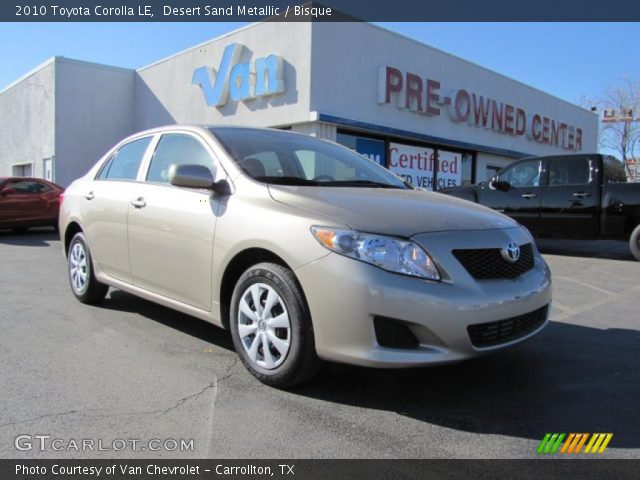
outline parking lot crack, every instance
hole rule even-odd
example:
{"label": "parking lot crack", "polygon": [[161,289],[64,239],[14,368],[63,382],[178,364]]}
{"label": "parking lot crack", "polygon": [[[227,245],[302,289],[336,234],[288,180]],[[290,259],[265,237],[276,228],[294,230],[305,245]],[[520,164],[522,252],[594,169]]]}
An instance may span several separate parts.
{"label": "parking lot crack", "polygon": [[35,422],[39,420],[50,418],[60,417],[80,413],[76,410],[70,410],[70,411],[54,413],[46,414],[31,418],[17,421],[0,424],[0,427],[10,427]]}

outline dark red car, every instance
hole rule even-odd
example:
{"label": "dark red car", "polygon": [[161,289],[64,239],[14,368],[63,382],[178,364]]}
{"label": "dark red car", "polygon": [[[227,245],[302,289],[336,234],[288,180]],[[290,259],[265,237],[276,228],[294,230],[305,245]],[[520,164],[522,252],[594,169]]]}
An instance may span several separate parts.
{"label": "dark red car", "polygon": [[50,226],[57,227],[59,208],[59,196],[64,192],[63,188],[51,182],[42,179],[25,177],[0,178],[0,229],[9,228],[19,230],[39,226]]}

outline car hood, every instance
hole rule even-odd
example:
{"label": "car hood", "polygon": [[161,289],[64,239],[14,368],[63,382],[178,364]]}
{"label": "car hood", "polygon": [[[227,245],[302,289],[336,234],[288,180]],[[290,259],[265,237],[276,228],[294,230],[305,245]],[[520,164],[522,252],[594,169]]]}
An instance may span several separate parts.
{"label": "car hood", "polygon": [[310,187],[269,185],[269,190],[273,200],[334,219],[356,230],[407,237],[420,233],[444,231],[483,230],[516,227],[517,223],[511,219],[488,208],[457,198],[437,193],[418,190],[385,189],[377,188]]}

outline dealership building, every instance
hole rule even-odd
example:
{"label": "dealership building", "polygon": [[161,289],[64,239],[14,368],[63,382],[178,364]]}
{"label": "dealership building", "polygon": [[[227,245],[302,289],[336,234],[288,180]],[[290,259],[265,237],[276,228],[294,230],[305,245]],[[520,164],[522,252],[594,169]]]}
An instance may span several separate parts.
{"label": "dealership building", "polygon": [[86,172],[114,143],[137,131],[173,123],[245,125],[289,129],[340,143],[391,169],[414,185],[429,189],[485,180],[513,160],[527,156],[597,151],[597,115],[591,112],[495,72],[374,25],[363,23],[288,23],[268,22],[253,24],[136,70],[54,57],[0,91],[0,176],[35,176],[50,179],[64,186]]}

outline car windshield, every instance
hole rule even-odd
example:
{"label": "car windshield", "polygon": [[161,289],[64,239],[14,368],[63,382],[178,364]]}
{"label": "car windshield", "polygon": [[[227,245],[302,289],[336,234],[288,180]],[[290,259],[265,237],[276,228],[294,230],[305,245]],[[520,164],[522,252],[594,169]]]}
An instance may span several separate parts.
{"label": "car windshield", "polygon": [[303,135],[289,132],[273,130],[227,127],[218,127],[210,129],[226,150],[245,173],[260,182],[272,184],[320,187],[358,187],[410,189],[402,180],[372,161],[342,146]]}

